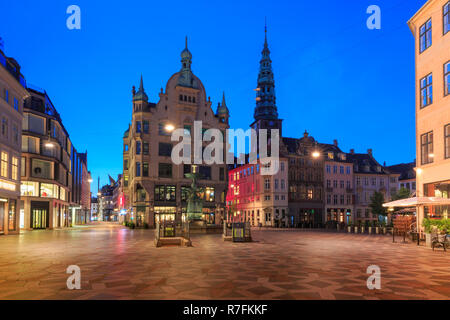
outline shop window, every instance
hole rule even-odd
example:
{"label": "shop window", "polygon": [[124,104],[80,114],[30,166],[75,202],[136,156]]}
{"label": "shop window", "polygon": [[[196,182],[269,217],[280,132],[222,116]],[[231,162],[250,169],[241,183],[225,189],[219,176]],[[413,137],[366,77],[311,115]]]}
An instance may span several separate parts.
{"label": "shop window", "polygon": [[38,182],[24,181],[21,184],[21,196],[31,196],[38,197],[39,195],[39,194],[38,190],[39,186]]}
{"label": "shop window", "polygon": [[9,200],[8,211],[8,230],[11,231],[15,231],[16,229],[16,200],[11,199]]}

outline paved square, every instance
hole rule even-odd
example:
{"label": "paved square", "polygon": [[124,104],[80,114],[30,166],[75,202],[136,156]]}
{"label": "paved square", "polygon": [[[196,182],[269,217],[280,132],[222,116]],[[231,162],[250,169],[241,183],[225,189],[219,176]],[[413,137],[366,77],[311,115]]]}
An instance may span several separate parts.
{"label": "paved square", "polygon": [[[116,225],[101,224],[96,226],[75,228],[70,230],[34,231],[15,236],[0,236],[0,299],[246,299],[450,299],[450,253],[444,253],[441,248],[434,252],[429,249],[411,244],[393,243],[390,236],[359,235],[318,232],[253,230],[254,243],[239,243],[223,242],[220,235],[196,235],[192,237],[194,247],[188,248],[172,247],[154,248],[154,230],[132,230]],[[70,265],[78,265],[81,269],[81,290],[68,290],[66,286],[66,268]],[[368,290],[366,284],[368,266],[374,264],[381,268],[381,290]]]}

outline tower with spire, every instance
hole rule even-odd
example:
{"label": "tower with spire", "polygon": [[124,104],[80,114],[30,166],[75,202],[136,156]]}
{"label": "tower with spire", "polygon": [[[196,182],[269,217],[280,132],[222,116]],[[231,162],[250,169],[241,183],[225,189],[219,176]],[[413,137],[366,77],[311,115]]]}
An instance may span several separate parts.
{"label": "tower with spire", "polygon": [[276,105],[275,85],[274,76],[272,69],[272,62],[270,58],[270,52],[267,39],[267,26],[265,23],[265,37],[257,82],[256,95],[256,106],[254,112],[254,121],[251,125],[252,128],[256,130],[261,129],[279,129],[281,137],[282,120],[278,118],[278,113]]}
{"label": "tower with spire", "polygon": [[136,93],[136,91],[134,85],[132,91],[133,111],[142,111],[146,106],[148,102],[148,97],[146,93],[145,92],[143,82],[143,77],[141,73],[141,75],[139,89]]}
{"label": "tower with spire", "polygon": [[228,124],[229,118],[229,111],[226,104],[225,97],[225,92],[223,92],[222,103],[219,102],[218,105],[216,113],[216,115],[221,123],[225,123]]}

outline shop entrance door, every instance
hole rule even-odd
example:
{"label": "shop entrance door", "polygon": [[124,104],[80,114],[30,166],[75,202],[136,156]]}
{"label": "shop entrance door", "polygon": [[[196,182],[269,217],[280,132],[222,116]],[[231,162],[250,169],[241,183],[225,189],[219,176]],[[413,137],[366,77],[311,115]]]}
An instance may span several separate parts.
{"label": "shop entrance door", "polygon": [[33,209],[32,211],[31,224],[32,222],[31,228],[36,229],[44,229],[47,227],[48,217],[48,210],[44,209]]}

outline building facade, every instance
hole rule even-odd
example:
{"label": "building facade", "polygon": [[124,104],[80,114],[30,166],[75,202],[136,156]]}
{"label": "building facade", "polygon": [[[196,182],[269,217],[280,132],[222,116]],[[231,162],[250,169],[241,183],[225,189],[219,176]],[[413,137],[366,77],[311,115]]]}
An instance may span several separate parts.
{"label": "building facade", "polygon": [[45,91],[37,88],[28,88],[30,96],[24,102],[24,117],[22,127],[21,190],[21,226],[27,230],[68,227],[75,223],[79,223],[83,220],[77,212],[81,211],[81,198],[83,167],[79,155],[73,146],[59,114]]}
{"label": "building facade", "polygon": [[20,227],[20,184],[21,178],[20,174],[21,170],[21,147],[22,145],[21,136],[23,116],[23,101],[28,95],[26,88],[26,83],[24,78],[20,71],[20,66],[15,59],[6,56],[2,50],[0,50],[0,115],[1,119],[0,146],[1,165],[0,170],[0,235],[5,234],[18,234]]}
{"label": "building facade", "polygon": [[101,220],[99,221],[118,221],[118,213],[114,211],[115,206],[114,199],[114,184],[110,184],[102,187],[99,193],[98,198],[99,216]]}
{"label": "building facade", "polygon": [[324,162],[324,214],[323,221],[326,223],[343,223],[348,224],[352,218],[354,207],[354,189],[353,162],[348,159],[346,154],[339,149],[336,139],[333,145],[325,144],[320,144],[321,152],[323,154]]}
{"label": "building facade", "polygon": [[398,189],[404,188],[408,190],[411,196],[416,196],[416,172],[415,170],[416,166],[416,162],[415,162],[405,163],[399,164],[386,167],[389,172],[393,173],[397,173],[400,175],[398,181]]}
{"label": "building facade", "polygon": [[363,223],[376,221],[380,218],[371,212],[370,205],[372,196],[375,192],[379,192],[383,194],[385,201],[389,201],[392,195],[396,194],[398,190],[398,179],[400,174],[391,172],[377,162],[373,156],[372,149],[368,149],[367,153],[355,153],[353,149],[347,155],[347,159],[353,162],[355,196],[354,207],[352,218],[352,223]]}
{"label": "building facade", "polygon": [[[151,227],[155,226],[156,221],[163,219],[175,220],[181,222],[182,212],[186,211],[186,191],[191,182],[183,175],[192,171],[191,165],[186,163],[176,164],[171,159],[172,148],[179,142],[171,141],[171,134],[174,129],[183,129],[186,140],[195,135],[194,121],[202,121],[201,138],[209,128],[219,129],[225,138],[225,131],[228,127],[229,114],[224,96],[215,113],[211,107],[211,102],[201,81],[191,70],[192,55],[188,49],[186,40],[186,47],[181,54],[181,70],[171,76],[166,85],[165,90],[161,89],[158,103],[148,102],[148,97],[144,90],[142,78],[137,93],[133,86],[132,97],[133,114],[131,124],[124,135],[123,144],[123,158],[124,162],[123,171],[125,201],[128,207],[128,219],[135,221],[137,226],[141,226],[146,223]],[[227,168],[225,164],[199,164],[197,169],[201,176],[197,184],[204,189],[200,196],[204,199],[203,217],[204,223],[218,224],[222,221],[225,208],[225,193],[227,189]],[[194,142],[191,147],[191,156],[182,154],[184,156],[193,159],[194,151]],[[202,142],[202,148],[210,143]],[[224,150],[227,150],[224,140]]]}
{"label": "building facade", "polygon": [[[450,0],[428,0],[408,22],[415,39],[415,67],[416,101],[415,111],[416,119],[416,156],[417,162],[416,170],[417,174],[416,181],[417,195],[450,198],[450,17]],[[424,217],[435,218],[449,218],[450,206],[432,206],[419,208],[418,221],[420,225]]]}
{"label": "building facade", "polygon": [[288,210],[288,163],[286,158],[280,158],[279,169],[277,173],[273,175],[263,175],[261,172],[261,165],[258,161],[256,164],[250,164],[236,165],[229,169],[229,188],[227,194],[227,222],[250,222],[250,226],[275,227],[286,227],[289,225]]}
{"label": "building facade", "polygon": [[93,221],[98,221],[99,219],[98,214],[99,210],[98,203],[98,198],[94,197],[91,200],[91,216],[90,220]]}

